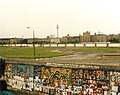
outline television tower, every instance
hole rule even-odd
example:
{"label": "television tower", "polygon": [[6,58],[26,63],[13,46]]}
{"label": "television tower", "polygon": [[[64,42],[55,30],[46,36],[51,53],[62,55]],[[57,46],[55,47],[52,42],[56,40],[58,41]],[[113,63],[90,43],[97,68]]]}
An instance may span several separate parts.
{"label": "television tower", "polygon": [[57,38],[59,38],[59,28],[58,23],[56,29],[57,27]]}

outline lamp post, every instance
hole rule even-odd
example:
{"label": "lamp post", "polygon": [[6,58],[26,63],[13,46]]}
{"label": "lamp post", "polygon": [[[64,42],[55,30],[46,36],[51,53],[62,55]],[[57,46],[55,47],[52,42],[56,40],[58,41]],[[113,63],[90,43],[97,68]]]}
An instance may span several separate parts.
{"label": "lamp post", "polygon": [[[33,31],[33,50],[34,56],[33,57],[35,61],[35,36],[34,29],[31,27],[27,27],[27,29],[32,29]],[[34,70],[33,72],[33,92],[34,90]]]}
{"label": "lamp post", "polygon": [[35,60],[35,36],[34,29],[31,27],[27,27],[27,29],[32,29],[33,31],[33,50],[34,48],[33,53],[33,57]]}

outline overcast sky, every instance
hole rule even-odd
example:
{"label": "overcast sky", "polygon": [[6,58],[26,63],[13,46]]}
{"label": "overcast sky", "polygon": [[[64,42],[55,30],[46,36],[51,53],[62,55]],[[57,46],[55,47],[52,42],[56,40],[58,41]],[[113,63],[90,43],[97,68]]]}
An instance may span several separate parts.
{"label": "overcast sky", "polygon": [[65,36],[68,34],[71,36],[75,36],[81,34],[82,36],[83,32],[90,31],[91,33],[92,34],[100,32],[104,34],[116,34],[120,33],[120,0],[0,0],[0,37],[23,37],[32,37],[32,29],[27,29],[28,26],[33,28],[35,32],[35,36],[38,37],[46,37],[49,35],[53,35],[57,36],[57,31],[56,27],[58,22],[59,28],[59,35],[60,37]]}

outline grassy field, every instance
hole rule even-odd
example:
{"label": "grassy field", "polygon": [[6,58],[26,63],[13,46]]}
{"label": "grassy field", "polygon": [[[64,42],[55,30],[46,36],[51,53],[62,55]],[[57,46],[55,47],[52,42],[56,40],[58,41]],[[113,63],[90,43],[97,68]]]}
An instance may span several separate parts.
{"label": "grassy field", "polygon": [[[32,58],[33,56],[33,48],[31,47],[0,47],[0,56],[3,57],[17,57],[28,58]],[[46,58],[49,57],[54,57],[67,55],[70,53],[64,52],[54,51],[52,51],[56,49],[52,48],[41,48],[37,47],[35,50],[35,53],[36,57]]]}
{"label": "grassy field", "polygon": [[120,48],[108,48],[100,47],[102,48],[95,47],[97,48],[72,48],[72,50],[79,52],[91,52],[104,53],[119,53],[120,52]]}
{"label": "grassy field", "polygon": [[[41,58],[53,57],[62,56],[66,55],[71,54],[74,52],[97,52],[112,53],[118,53],[120,50],[119,48],[69,48],[71,47],[67,48],[62,48],[64,47],[60,48],[61,47],[57,48],[51,48],[53,47],[49,48],[51,47],[47,48],[41,47],[36,47],[36,51],[35,53],[36,57]],[[33,56],[33,47],[9,47],[1,46],[0,49],[0,56],[3,57],[15,57],[28,58],[32,58]]]}

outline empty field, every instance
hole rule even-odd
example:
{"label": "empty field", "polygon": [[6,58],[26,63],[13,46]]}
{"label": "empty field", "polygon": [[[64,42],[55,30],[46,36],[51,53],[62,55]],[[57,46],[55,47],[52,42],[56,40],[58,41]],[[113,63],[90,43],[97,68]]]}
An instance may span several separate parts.
{"label": "empty field", "polygon": [[[100,53],[98,52],[103,53],[119,53],[120,51],[120,49],[118,48],[102,48],[104,47],[98,48],[85,48],[81,47],[83,48],[71,47],[67,48],[61,47],[36,47],[35,52],[35,56],[38,58],[48,58],[52,57],[63,56],[71,54],[78,52],[95,52]],[[18,58],[16,57],[21,58],[32,58],[33,56],[33,51],[34,53],[33,48],[34,47],[9,47],[1,46],[0,49],[0,56],[3,57],[13,57]]]}

